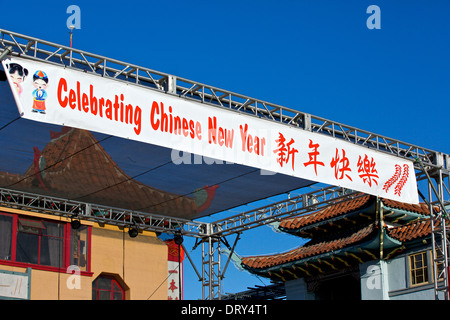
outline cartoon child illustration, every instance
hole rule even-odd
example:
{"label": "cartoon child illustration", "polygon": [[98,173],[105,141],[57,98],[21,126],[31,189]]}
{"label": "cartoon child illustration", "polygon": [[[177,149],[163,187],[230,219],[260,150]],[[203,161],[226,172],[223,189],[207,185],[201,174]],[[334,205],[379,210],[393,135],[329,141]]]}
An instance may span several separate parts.
{"label": "cartoon child illustration", "polygon": [[34,99],[33,104],[32,111],[40,113],[45,114],[46,107],[45,106],[45,100],[47,97],[47,93],[45,90],[48,86],[48,78],[45,72],[39,70],[38,69],[33,76],[33,86],[37,89],[32,92],[32,94]]}
{"label": "cartoon child illustration", "polygon": [[9,68],[9,73],[19,95],[20,96],[22,92],[22,89],[21,84],[25,79],[25,78],[28,74],[28,70],[20,65],[16,63],[10,63],[10,64],[6,66]]}

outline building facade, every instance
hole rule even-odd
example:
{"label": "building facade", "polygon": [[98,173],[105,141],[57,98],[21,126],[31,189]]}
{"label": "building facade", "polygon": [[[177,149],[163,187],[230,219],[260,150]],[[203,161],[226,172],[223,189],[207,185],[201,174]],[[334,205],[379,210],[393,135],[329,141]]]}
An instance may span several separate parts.
{"label": "building facade", "polygon": [[[0,208],[0,285],[0,298],[9,299],[55,300],[76,299],[128,300],[167,299],[168,295],[168,254],[169,246],[152,232],[141,232],[135,237],[130,237],[126,229],[106,225],[102,226],[95,223],[83,222],[76,228],[72,227],[70,219],[37,213],[31,213],[8,208]],[[178,285],[178,276],[173,279]]]}
{"label": "building facade", "polygon": [[272,255],[243,257],[240,265],[251,273],[270,278],[273,282],[284,283],[287,299],[310,300],[397,300],[407,299],[430,300],[435,299],[432,257],[431,230],[428,207],[424,204],[411,205],[361,194],[351,200],[336,204],[310,214],[283,220],[277,228],[303,238],[308,242],[292,251]]}
{"label": "building facade", "polygon": [[[129,229],[118,226],[78,220],[76,214],[70,218],[60,216],[57,211],[47,212],[36,209],[30,203],[30,211],[20,209],[11,203],[0,203],[0,298],[9,299],[130,299],[134,300],[161,299],[178,299],[182,297],[180,289],[182,265],[172,254],[179,248],[171,239],[165,241],[153,232],[134,230],[134,235]],[[143,184],[131,178],[118,166],[90,132],[71,128],[63,128],[60,132],[50,131],[50,141],[42,149],[35,147],[27,170],[22,173],[0,172],[0,185],[9,189],[30,192],[37,195],[48,195],[65,199],[74,199],[88,203],[114,203],[120,208],[153,206],[154,211],[163,214],[171,210],[190,211],[192,200],[180,198],[165,205],[155,205],[177,196]],[[123,221],[131,220],[124,216]]]}

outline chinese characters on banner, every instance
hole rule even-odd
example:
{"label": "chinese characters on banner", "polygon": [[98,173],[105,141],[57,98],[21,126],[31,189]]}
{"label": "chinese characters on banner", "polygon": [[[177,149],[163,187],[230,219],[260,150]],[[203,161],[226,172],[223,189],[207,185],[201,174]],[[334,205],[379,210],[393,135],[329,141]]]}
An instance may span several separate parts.
{"label": "chinese characters on banner", "polygon": [[292,138],[286,145],[286,140],[283,135],[284,134],[279,133],[279,137],[276,141],[278,145],[278,149],[274,150],[274,153],[277,153],[277,161],[280,165],[282,168],[285,163],[291,163],[292,165],[292,169],[294,170],[295,155],[298,151],[297,149],[293,148],[291,148],[291,145],[295,142]]}
{"label": "chinese characters on banner", "polygon": [[[334,185],[406,203],[418,203],[418,194],[413,161],[319,133],[313,132],[224,108],[214,107],[179,97],[123,83],[95,75],[18,57],[2,60],[19,112],[21,116],[31,120],[79,128],[152,144],[180,151],[260,169],[265,171],[284,174],[311,181]],[[18,77],[24,69],[35,76],[29,77]]]}
{"label": "chinese characters on banner", "polygon": [[[292,171],[299,170],[303,170],[303,175],[320,177],[322,171],[324,175],[333,177],[335,185],[342,185],[346,181],[356,186],[355,189],[360,190],[365,188],[367,193],[372,193],[368,190],[382,188],[381,196],[387,195],[392,186],[393,194],[401,198],[404,187],[410,178],[411,165],[401,160],[397,163],[387,165],[383,157],[378,157],[378,152],[371,151],[367,149],[360,148],[356,149],[350,144],[342,143],[340,145],[345,147],[334,147],[327,141],[317,137],[317,142],[310,139],[299,139],[295,140],[291,137],[285,137],[284,133],[279,132],[278,137],[275,141],[277,147],[273,151],[277,156],[277,162],[281,168],[286,164],[292,167]],[[297,154],[297,161],[294,156]],[[285,143],[289,140],[288,144]]]}
{"label": "chinese characters on banner", "polygon": [[[183,265],[184,253],[182,247],[179,253],[179,245],[174,242],[174,240],[169,240],[165,241],[168,247],[168,276],[167,280],[168,290],[168,300],[180,300],[180,289],[181,291],[181,300],[183,295],[182,287],[183,283]],[[180,256],[180,261],[178,260]],[[181,283],[179,282],[181,278]]]}

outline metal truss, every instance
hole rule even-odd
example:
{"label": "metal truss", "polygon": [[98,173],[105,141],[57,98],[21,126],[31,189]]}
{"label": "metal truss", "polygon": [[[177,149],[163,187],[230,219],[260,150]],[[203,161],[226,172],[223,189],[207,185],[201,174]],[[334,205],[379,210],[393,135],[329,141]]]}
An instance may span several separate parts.
{"label": "metal truss", "polygon": [[424,201],[428,203],[431,215],[430,217],[432,244],[432,261],[434,290],[435,300],[450,300],[449,283],[449,260],[450,256],[449,251],[450,245],[448,236],[449,226],[450,194],[450,175],[449,171],[443,170],[432,170],[429,172],[421,165],[426,176],[428,184],[428,200],[421,194]]}
{"label": "metal truss", "polygon": [[[432,245],[434,287],[435,299],[438,300],[440,299],[449,300],[449,244],[448,233],[449,229],[448,224],[448,212],[445,206],[440,206],[436,213],[434,210],[431,219]],[[435,182],[440,190],[439,191],[438,198],[442,197],[443,186],[442,179],[443,177],[441,173]],[[431,183],[429,188],[431,191],[433,185]]]}
{"label": "metal truss", "polygon": [[[106,57],[9,31],[0,28],[0,52],[31,59],[43,62],[50,63],[111,79],[120,81],[173,95],[183,99],[187,99],[236,112],[245,113],[253,116],[344,140],[355,144],[373,149],[399,157],[415,161],[419,158],[425,166],[440,166],[435,163],[440,154],[434,151],[340,123],[282,106],[184,78]],[[450,159],[449,155],[443,155],[443,164],[447,169],[450,165]]]}
{"label": "metal truss", "polygon": [[364,196],[365,194],[348,189],[332,186],[321,188],[321,189],[293,197],[265,206],[216,221],[211,224],[213,235],[223,237],[238,232],[242,232],[246,230],[280,221],[286,218],[293,217],[315,211],[342,202]]}
{"label": "metal truss", "polygon": [[202,300],[209,299],[209,300],[216,299],[221,299],[221,285],[223,277],[221,275],[222,270],[221,265],[221,243],[220,238],[211,236],[210,236],[202,242],[202,289]]}
{"label": "metal truss", "polygon": [[28,211],[43,213],[74,219],[96,222],[100,224],[104,224],[115,225],[121,227],[135,228],[139,231],[148,230],[148,231],[178,234],[195,237],[202,237],[206,236],[207,224],[190,220],[140,212],[80,202],[48,196],[41,195],[6,189],[0,189],[0,206]]}
{"label": "metal truss", "polygon": [[[435,276],[435,292],[437,298],[444,291],[444,298],[448,299],[448,248],[446,223],[448,219],[447,208],[449,201],[445,200],[444,193],[450,194],[448,181],[450,164],[450,156],[445,154],[390,138],[296,110],[169,74],[31,37],[0,29],[0,61],[7,55],[16,56],[57,65],[161,92],[184,99],[254,116],[267,120],[347,141],[354,144],[413,161],[418,182],[427,179],[429,188],[429,200],[430,208],[440,207],[440,211],[434,211],[432,222],[432,235]],[[275,222],[281,219],[305,214],[361,195],[356,192],[338,187],[331,186],[210,223],[205,223],[72,201],[17,191],[0,189],[0,205],[25,210],[40,212],[62,216],[72,219],[82,219],[126,227],[134,226],[139,229],[180,234],[195,237],[201,241],[203,247],[202,260],[202,271],[203,299],[206,293],[210,299],[221,298],[221,282],[225,270],[221,270],[220,259],[220,244],[227,235],[239,234],[245,230]]]}

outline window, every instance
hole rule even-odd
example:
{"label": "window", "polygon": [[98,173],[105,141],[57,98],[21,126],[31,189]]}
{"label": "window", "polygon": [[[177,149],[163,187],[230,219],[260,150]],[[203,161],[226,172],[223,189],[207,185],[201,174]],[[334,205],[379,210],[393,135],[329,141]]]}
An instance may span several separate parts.
{"label": "window", "polygon": [[92,300],[125,300],[125,294],[124,290],[121,286],[116,279],[110,276],[100,276],[95,279],[92,285]]}
{"label": "window", "polygon": [[63,267],[63,234],[64,236],[63,224],[55,222],[19,218],[17,227],[16,248],[16,261],[33,264],[57,267]]}
{"label": "window", "polygon": [[0,213],[0,259],[3,260],[11,260],[12,244],[12,235],[13,217],[9,215],[1,215]]}
{"label": "window", "polygon": [[89,272],[89,243],[90,227],[82,226],[76,230],[72,229],[70,223],[54,220],[48,220],[32,217],[4,213],[0,213],[0,264],[24,266],[28,267],[31,264],[33,268],[38,268],[46,270],[57,271],[65,269],[71,265],[77,265],[81,271]]}
{"label": "window", "polygon": [[71,248],[70,261],[70,265],[75,265],[79,267],[80,271],[88,271],[88,266],[87,262],[88,258],[88,232],[89,228],[86,226],[81,226],[77,229],[71,229]]}
{"label": "window", "polygon": [[427,255],[426,251],[421,253],[415,254],[410,256],[409,258],[410,262],[411,285],[415,286],[416,285],[425,284],[429,282],[428,277],[428,266]]}

